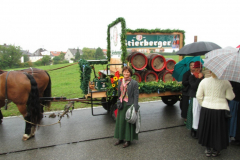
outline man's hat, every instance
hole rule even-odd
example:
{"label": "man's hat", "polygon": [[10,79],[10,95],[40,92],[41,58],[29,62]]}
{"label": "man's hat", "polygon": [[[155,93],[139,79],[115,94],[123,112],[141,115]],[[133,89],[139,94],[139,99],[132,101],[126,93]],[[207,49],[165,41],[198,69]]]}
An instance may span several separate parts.
{"label": "man's hat", "polygon": [[202,65],[200,61],[196,61],[194,64],[194,67],[192,68],[202,68]]}

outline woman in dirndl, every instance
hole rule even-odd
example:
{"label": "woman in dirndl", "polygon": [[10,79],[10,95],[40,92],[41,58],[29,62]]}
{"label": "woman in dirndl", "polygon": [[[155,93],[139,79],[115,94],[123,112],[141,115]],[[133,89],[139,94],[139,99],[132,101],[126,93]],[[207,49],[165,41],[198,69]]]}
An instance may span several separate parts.
{"label": "woman in dirndl", "polygon": [[195,63],[194,61],[194,67],[193,65],[194,70],[193,74],[189,76],[189,82],[190,86],[189,91],[190,101],[187,114],[187,123],[186,125],[187,129],[191,130],[191,135],[193,138],[197,138],[197,134],[199,119],[201,107],[196,98],[196,94],[199,84],[202,80],[204,77],[202,72],[202,65],[200,61],[196,61]]}
{"label": "woman in dirndl", "polygon": [[206,147],[205,153],[207,157],[215,157],[219,155],[221,150],[226,149],[229,144],[228,124],[228,120],[229,116],[226,114],[229,110],[227,99],[232,100],[235,96],[231,85],[229,81],[225,80],[219,80],[214,73],[211,72],[212,76],[210,78],[206,78],[200,82],[196,95],[197,100],[202,105],[200,116],[197,137],[198,135],[199,144]]}
{"label": "woman in dirndl", "polygon": [[113,145],[118,145],[122,143],[124,143],[123,148],[124,148],[128,147],[133,139],[138,140],[138,135],[135,130],[136,130],[136,124],[132,124],[127,122],[125,119],[126,112],[131,105],[134,104],[135,110],[137,113],[139,108],[138,106],[139,90],[138,86],[138,82],[132,79],[131,77],[133,74],[132,70],[129,66],[125,66],[122,71],[123,71],[123,76],[124,78],[119,80],[118,83],[118,98],[122,107],[118,110],[118,111],[115,128],[114,138],[116,138],[119,140]]}

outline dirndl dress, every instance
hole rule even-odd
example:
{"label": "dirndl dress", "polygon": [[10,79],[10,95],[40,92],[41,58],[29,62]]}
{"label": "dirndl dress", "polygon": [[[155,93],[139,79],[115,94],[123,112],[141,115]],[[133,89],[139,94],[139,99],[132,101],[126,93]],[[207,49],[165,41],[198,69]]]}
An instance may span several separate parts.
{"label": "dirndl dress", "polygon": [[114,137],[115,138],[120,139],[118,140],[132,141],[135,140],[133,139],[138,140],[138,134],[136,132],[136,124],[132,124],[127,122],[125,119],[126,112],[131,105],[126,105],[126,103],[127,102],[123,101],[123,108],[122,110],[118,110],[117,118],[116,121]]}
{"label": "dirndl dress", "polygon": [[222,149],[226,149],[229,144],[228,127],[228,118],[226,118],[225,114],[225,110],[218,110],[202,107],[201,110],[199,123],[197,135],[199,140],[197,141],[203,146],[204,146],[212,148],[218,151],[221,151]]}

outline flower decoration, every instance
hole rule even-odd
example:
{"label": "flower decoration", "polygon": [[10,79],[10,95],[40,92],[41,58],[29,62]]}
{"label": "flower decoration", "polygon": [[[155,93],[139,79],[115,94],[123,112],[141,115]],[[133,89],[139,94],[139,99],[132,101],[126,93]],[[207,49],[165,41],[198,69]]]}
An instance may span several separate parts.
{"label": "flower decoration", "polygon": [[118,81],[119,80],[123,78],[123,76],[119,74],[119,71],[117,71],[115,72],[113,77],[109,77],[109,80],[107,90],[108,88],[107,94],[110,98],[110,96],[115,96],[117,95]]}
{"label": "flower decoration", "polygon": [[120,75],[119,80],[124,78],[122,77],[124,76],[121,76]]}
{"label": "flower decoration", "polygon": [[115,81],[119,80],[118,79],[118,77],[114,76],[113,79]]}

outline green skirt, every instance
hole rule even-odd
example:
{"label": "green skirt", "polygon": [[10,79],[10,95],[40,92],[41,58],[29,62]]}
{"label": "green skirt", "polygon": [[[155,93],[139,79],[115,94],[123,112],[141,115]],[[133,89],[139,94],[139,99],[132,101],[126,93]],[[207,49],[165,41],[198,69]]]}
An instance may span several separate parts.
{"label": "green skirt", "polygon": [[192,129],[193,117],[193,111],[192,113],[193,105],[193,99],[191,96],[190,101],[187,114],[187,121],[186,125],[187,129],[191,130]]}
{"label": "green skirt", "polygon": [[116,121],[114,137],[115,138],[120,139],[118,140],[132,141],[135,140],[133,139],[138,140],[138,133],[137,135],[135,131],[136,129],[136,124],[132,124],[128,123],[125,119],[125,115],[127,110],[131,105],[126,105],[126,102],[123,101],[123,108],[122,110],[118,110],[117,118]]}

